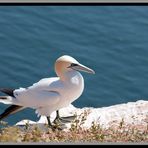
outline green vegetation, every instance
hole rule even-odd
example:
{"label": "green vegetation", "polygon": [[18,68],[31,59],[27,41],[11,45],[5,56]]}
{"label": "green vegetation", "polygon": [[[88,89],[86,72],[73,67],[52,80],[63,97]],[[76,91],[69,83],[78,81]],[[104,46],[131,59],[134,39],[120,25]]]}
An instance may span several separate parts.
{"label": "green vegetation", "polygon": [[[147,126],[143,125],[128,125],[124,122],[123,118],[119,124],[120,125],[111,125],[110,127],[106,128],[102,128],[100,125],[93,122],[91,127],[88,129],[83,129],[81,125],[85,122],[87,114],[85,111],[84,114],[79,117],[81,118],[75,120],[71,123],[71,127],[68,131],[55,129],[54,131],[49,128],[47,130],[43,130],[36,125],[32,126],[28,125],[28,124],[23,128],[15,126],[7,126],[3,128],[1,128],[0,133],[0,142],[51,142],[73,142],[99,142],[97,143],[106,142],[133,142],[148,142],[148,125]],[[145,118],[147,124],[148,122],[148,121],[147,117],[146,120]]]}

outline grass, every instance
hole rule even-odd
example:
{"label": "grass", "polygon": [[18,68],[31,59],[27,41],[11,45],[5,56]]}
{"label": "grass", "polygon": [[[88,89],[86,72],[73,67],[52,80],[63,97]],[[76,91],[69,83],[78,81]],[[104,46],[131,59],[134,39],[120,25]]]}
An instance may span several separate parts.
{"label": "grass", "polygon": [[71,124],[71,125],[70,129],[66,131],[64,130],[57,130],[59,129],[54,130],[54,131],[49,128],[45,131],[38,127],[37,125],[31,126],[27,124],[24,128],[21,128],[17,126],[11,126],[5,125],[5,127],[1,128],[0,131],[0,142],[14,142],[18,143],[23,142],[57,142],[55,143],[64,142],[69,142],[67,143],[74,142],[83,142],[81,143],[90,142],[96,142],[100,143],[109,142],[122,142],[127,143],[125,142],[131,143],[135,142],[134,143],[138,142],[144,143],[148,142],[148,122],[148,118],[144,119],[147,124],[147,125],[140,125],[126,124],[123,118],[120,123],[116,126],[112,124],[110,127],[106,128],[101,127],[100,125],[94,122],[93,121],[91,126],[89,129],[85,129],[80,125],[83,125],[87,117],[87,112],[82,113],[79,118],[74,120]]}

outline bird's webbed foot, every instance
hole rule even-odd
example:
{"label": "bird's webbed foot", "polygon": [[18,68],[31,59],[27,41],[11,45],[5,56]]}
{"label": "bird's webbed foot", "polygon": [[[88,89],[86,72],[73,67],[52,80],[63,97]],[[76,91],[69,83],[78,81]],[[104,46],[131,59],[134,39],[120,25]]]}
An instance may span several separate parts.
{"label": "bird's webbed foot", "polygon": [[69,116],[65,117],[59,117],[54,119],[56,120],[52,121],[56,124],[56,123],[63,124],[69,123],[73,121],[76,117],[77,116]]}
{"label": "bird's webbed foot", "polygon": [[50,120],[50,116],[48,116],[47,119],[48,123],[48,127],[52,129],[53,131],[58,130],[63,130],[65,128],[64,124],[54,123],[53,125]]}
{"label": "bird's webbed foot", "polygon": [[56,124],[58,123],[59,124],[63,124],[72,122],[76,117],[76,115],[64,117],[60,117],[59,112],[60,111],[56,111],[56,117],[54,121],[52,122]]}
{"label": "bird's webbed foot", "polygon": [[61,130],[65,128],[67,126],[64,124],[72,122],[77,116],[76,115],[64,117],[60,117],[59,112],[57,109],[56,113],[56,117],[54,121],[53,120],[53,125],[50,120],[50,116],[48,117],[47,118],[49,128],[53,129],[51,130],[57,130],[55,129]]}

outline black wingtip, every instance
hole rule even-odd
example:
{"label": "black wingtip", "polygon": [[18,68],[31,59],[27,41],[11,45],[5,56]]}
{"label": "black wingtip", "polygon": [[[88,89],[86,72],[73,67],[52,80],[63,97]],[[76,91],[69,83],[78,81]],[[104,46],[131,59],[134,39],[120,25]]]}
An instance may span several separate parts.
{"label": "black wingtip", "polygon": [[21,106],[16,105],[12,105],[8,107],[0,116],[0,120],[4,119],[5,118],[11,114],[15,113],[21,109],[23,109],[23,107]]}
{"label": "black wingtip", "polygon": [[6,100],[7,98],[7,96],[0,96],[1,101],[2,100]]}
{"label": "black wingtip", "polygon": [[15,97],[13,92],[14,92],[15,89],[7,88],[0,88],[0,91],[10,96]]}

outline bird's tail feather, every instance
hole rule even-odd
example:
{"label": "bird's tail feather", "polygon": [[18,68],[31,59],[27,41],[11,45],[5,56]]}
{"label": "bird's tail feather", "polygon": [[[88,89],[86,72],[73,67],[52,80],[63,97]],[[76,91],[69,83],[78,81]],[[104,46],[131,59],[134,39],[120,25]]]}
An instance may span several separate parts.
{"label": "bird's tail feather", "polygon": [[[9,104],[15,104],[14,101],[14,94],[13,93],[14,89],[6,88],[0,88],[0,92],[4,93],[9,96],[0,96],[0,103]],[[0,120],[1,120],[5,118],[11,114],[13,114],[21,110],[25,109],[25,107],[17,105],[13,105],[9,106],[1,115],[0,113]]]}
{"label": "bird's tail feather", "polygon": [[0,96],[0,103],[9,104],[13,104],[12,99],[12,97],[10,96]]}
{"label": "bird's tail feather", "polygon": [[4,119],[5,118],[11,114],[13,114],[23,109],[24,109],[24,107],[16,105],[12,105],[8,107],[0,116],[0,120]]}

